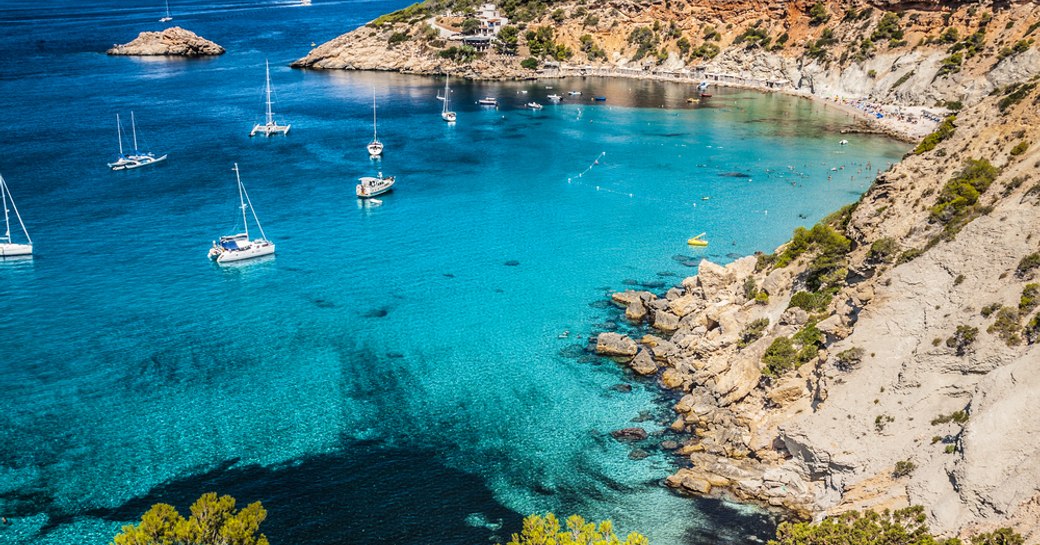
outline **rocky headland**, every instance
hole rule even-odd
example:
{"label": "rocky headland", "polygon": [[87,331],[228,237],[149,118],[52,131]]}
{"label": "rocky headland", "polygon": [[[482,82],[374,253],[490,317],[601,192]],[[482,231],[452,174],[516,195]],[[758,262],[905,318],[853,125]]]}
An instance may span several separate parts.
{"label": "rocky headland", "polygon": [[225,49],[212,41],[207,40],[188,30],[178,27],[172,27],[159,32],[143,32],[135,39],[127,44],[117,45],[107,51],[107,55],[134,56],[172,56],[191,57],[214,56],[225,54]]}
{"label": "rocky headland", "polygon": [[[924,505],[931,528],[947,536],[964,536],[1009,525],[1033,543],[1040,542],[1040,413],[1032,411],[1040,381],[1040,162],[1040,89],[1040,54],[1033,43],[1040,34],[1040,4],[886,0],[840,2],[829,0],[707,2],[703,0],[511,3],[513,31],[487,52],[475,52],[450,39],[453,29],[463,29],[471,2],[438,0],[407,7],[321,45],[292,65],[299,68],[383,70],[492,79],[603,75],[715,82],[799,94],[870,114],[877,107],[930,109],[933,121],[902,132],[921,143],[898,164],[879,176],[861,200],[795,236],[774,253],[745,257],[724,266],[704,261],[694,276],[663,292],[625,291],[611,297],[636,333],[603,332],[589,349],[614,359],[679,396],[669,436],[660,445],[686,461],[666,483],[681,494],[734,496],[809,519],[850,510]],[[658,440],[637,426],[614,432],[615,439],[636,445]],[[442,15],[458,6],[458,17]]]}
{"label": "rocky headland", "polygon": [[[464,25],[471,2],[427,1],[384,16],[321,45],[291,65],[298,68],[396,71],[417,74],[449,74],[472,79],[516,79],[590,75],[665,79],[757,88],[843,102],[853,99],[860,101],[849,109],[874,118],[872,105],[886,106],[888,115],[913,107],[930,108],[934,116],[913,116],[912,122],[896,127],[886,121],[874,123],[876,129],[917,139],[935,128],[925,120],[942,115],[948,107],[977,102],[999,87],[1025,79],[1040,71],[1040,53],[1033,45],[1040,16],[1040,6],[1030,1],[995,6],[976,2],[912,2],[899,0],[864,2],[811,1],[783,2],[777,0],[716,3],[702,0],[581,2],[565,1],[532,7],[523,2],[507,13],[512,21],[496,45],[479,52],[452,39]],[[460,8],[455,17],[443,15],[456,3]]]}
{"label": "rocky headland", "polygon": [[1033,411],[1040,376],[1040,158],[1034,144],[1040,136],[1039,93],[1036,81],[1007,87],[960,113],[944,137],[930,137],[902,162],[880,176],[862,199],[796,236],[773,254],[744,257],[724,266],[702,260],[697,274],[665,292],[625,291],[611,296],[629,321],[647,329],[642,336],[600,333],[594,350],[627,364],[633,371],[681,393],[672,430],[686,436],[677,452],[690,462],[666,481],[669,486],[688,494],[723,493],[809,517],[855,509],[925,505],[931,527],[947,535],[965,535],[1009,525],[1036,543],[1040,536],[1040,415]]}

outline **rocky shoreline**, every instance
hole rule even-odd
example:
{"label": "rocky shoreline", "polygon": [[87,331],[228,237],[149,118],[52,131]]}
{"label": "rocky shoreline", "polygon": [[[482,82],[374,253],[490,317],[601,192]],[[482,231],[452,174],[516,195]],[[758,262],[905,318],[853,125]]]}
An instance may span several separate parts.
{"label": "rocky shoreline", "polygon": [[192,57],[217,56],[225,53],[225,49],[217,44],[181,27],[172,27],[159,32],[143,32],[132,41],[126,44],[116,44],[105,53],[114,56],[169,56]]}

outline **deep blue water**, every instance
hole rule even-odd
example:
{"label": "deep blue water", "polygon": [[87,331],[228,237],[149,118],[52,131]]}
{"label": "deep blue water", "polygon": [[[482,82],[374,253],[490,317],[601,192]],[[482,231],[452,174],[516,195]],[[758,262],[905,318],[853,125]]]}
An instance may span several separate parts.
{"label": "deep blue water", "polygon": [[[906,147],[881,138],[850,135],[851,146],[837,146],[846,118],[804,100],[723,89],[704,107],[687,106],[684,86],[624,80],[454,84],[459,123],[448,127],[438,119],[440,79],[377,73],[322,73],[291,70],[286,65],[320,43],[407,2],[316,2],[308,8],[285,2],[171,2],[176,23],[218,42],[229,54],[210,60],[109,58],[102,50],[159,26],[163,3],[6,1],[0,7],[0,104],[4,125],[0,165],[36,244],[35,260],[0,262],[0,511],[14,523],[0,529],[0,543],[67,544],[104,543],[153,503],[164,500],[183,508],[210,489],[266,504],[270,514],[263,528],[275,545],[409,543],[457,545],[507,539],[525,513],[549,510],[615,520],[624,531],[643,530],[656,544],[744,542],[747,534],[769,532],[769,520],[753,510],[715,501],[678,498],[659,485],[676,461],[652,447],[646,460],[629,460],[630,448],[604,436],[648,410],[655,431],[670,419],[667,401],[654,386],[581,352],[587,337],[617,315],[600,303],[608,292],[635,283],[675,283],[702,257],[722,261],[781,244],[792,231],[853,200]],[[234,230],[238,215],[232,163],[237,162],[268,235],[279,245],[276,259],[222,270],[205,259],[211,239]],[[143,146],[171,155],[165,165],[112,173],[104,165],[116,153],[114,114],[136,112]],[[271,59],[278,117],[293,123],[288,138],[248,139],[249,128],[262,117],[263,60]],[[360,208],[353,197],[355,178],[381,170],[400,180],[381,208]],[[380,165],[366,158],[373,89],[380,106],[380,135],[388,150]],[[559,91],[582,89],[585,97],[534,113],[517,108],[528,99],[544,101],[547,83]],[[504,99],[500,110],[481,110],[473,101],[487,94]],[[711,247],[693,251],[684,240],[706,230]],[[623,381],[635,385],[629,394],[610,388]]]}

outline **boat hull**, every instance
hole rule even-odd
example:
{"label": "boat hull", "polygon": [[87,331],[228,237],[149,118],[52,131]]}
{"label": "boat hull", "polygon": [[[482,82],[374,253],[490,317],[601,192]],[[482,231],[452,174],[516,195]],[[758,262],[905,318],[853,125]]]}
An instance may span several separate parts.
{"label": "boat hull", "polygon": [[382,155],[384,148],[382,144],[377,142],[372,142],[367,147],[367,151],[371,157],[377,157]]}
{"label": "boat hull", "polygon": [[29,244],[0,243],[0,258],[6,257],[23,256],[33,255],[33,246]]}
{"label": "boat hull", "polygon": [[447,122],[452,123],[456,121],[456,114],[453,112],[447,112],[441,114],[442,119]]}
{"label": "boat hull", "polygon": [[256,124],[250,133],[250,137],[261,135],[268,137],[279,134],[288,136],[287,135],[292,125],[263,124],[265,125]]}
{"label": "boat hull", "polygon": [[392,188],[396,181],[394,177],[378,179],[373,178],[362,179],[362,183],[357,184],[356,189],[356,196],[360,199],[368,199],[382,195],[392,190]]}
{"label": "boat hull", "polygon": [[156,158],[150,158],[146,160],[135,160],[130,163],[126,164],[123,168],[119,168],[113,167],[113,170],[126,170],[139,168],[147,166],[161,162],[167,159],[168,155],[163,155]]}
{"label": "boat hull", "polygon": [[224,264],[237,262],[271,255],[275,253],[275,244],[270,243],[266,244],[254,244],[248,248],[240,250],[228,250],[217,253],[215,257],[211,257],[217,264]]}

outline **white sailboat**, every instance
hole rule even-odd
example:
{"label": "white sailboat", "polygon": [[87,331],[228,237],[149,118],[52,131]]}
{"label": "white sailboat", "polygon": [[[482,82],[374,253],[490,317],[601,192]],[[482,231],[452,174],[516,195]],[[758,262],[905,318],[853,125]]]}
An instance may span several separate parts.
{"label": "white sailboat", "polygon": [[[33,252],[33,245],[28,233],[7,186],[6,182],[0,174],[0,201],[4,210],[5,224],[5,231],[3,237],[0,237],[0,258],[18,256],[31,256]],[[22,230],[27,243],[15,243],[12,238],[11,233],[10,213],[12,209]],[[10,210],[8,207],[8,202],[10,202]]]}
{"label": "white sailboat", "polygon": [[456,113],[450,110],[449,87],[449,81],[450,77],[446,76],[442,111],[441,116],[444,121],[451,123],[455,122],[457,118]]}
{"label": "white sailboat", "polygon": [[359,199],[368,199],[385,193],[390,191],[395,182],[395,176],[383,177],[382,172],[379,172],[377,177],[361,177],[356,187],[356,194]]}
{"label": "white sailboat", "polygon": [[381,156],[384,148],[383,144],[378,140],[377,135],[376,103],[374,89],[373,92],[373,141],[366,146],[370,157],[375,158]]}
{"label": "white sailboat", "polygon": [[[275,254],[275,244],[268,240],[259,221],[240,176],[238,165],[235,163],[233,168],[235,172],[240,200],[240,206],[243,220],[244,232],[220,237],[219,241],[214,241],[208,254],[209,258],[219,264],[230,263]],[[258,239],[250,239],[248,223],[247,208],[252,215],[261,235]]]}
{"label": "white sailboat", "polygon": [[164,161],[169,156],[166,154],[157,157],[154,153],[148,152],[143,152],[139,150],[136,130],[136,120],[133,112],[131,111],[133,143],[133,152],[128,155],[124,153],[121,128],[121,121],[117,113],[117,137],[119,149],[119,155],[115,161],[107,164],[113,171],[134,169]]}
{"label": "white sailboat", "polygon": [[250,133],[251,137],[262,133],[265,137],[269,137],[273,134],[279,134],[287,135],[290,129],[291,125],[280,125],[275,122],[273,117],[272,102],[271,96],[272,92],[271,88],[270,77],[269,62],[265,60],[266,72],[266,86],[265,90],[266,96],[266,124],[256,124]]}
{"label": "white sailboat", "polygon": [[160,19],[159,18],[159,22],[165,23],[173,20],[172,16],[170,12],[169,4],[168,0],[166,0],[166,15]]}

